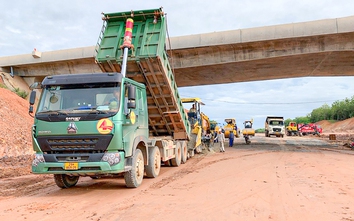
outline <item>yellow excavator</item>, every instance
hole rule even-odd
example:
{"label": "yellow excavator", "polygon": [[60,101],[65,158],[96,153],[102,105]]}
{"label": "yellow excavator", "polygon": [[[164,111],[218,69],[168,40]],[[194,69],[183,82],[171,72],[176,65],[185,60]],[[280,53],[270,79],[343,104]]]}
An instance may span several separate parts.
{"label": "yellow excavator", "polygon": [[255,131],[252,127],[253,123],[253,119],[249,120],[244,121],[244,129],[242,131],[243,136],[245,139],[246,144],[250,144],[251,143],[250,138],[251,136],[255,136]]}
{"label": "yellow excavator", "polygon": [[202,143],[203,137],[206,133],[208,129],[209,131],[211,128],[209,117],[202,112],[201,111],[201,105],[205,105],[201,100],[200,98],[182,98],[181,100],[183,104],[188,103],[193,105],[190,109],[191,110],[186,110],[188,117],[188,119],[191,125],[192,129],[191,140],[194,142],[188,142],[188,152],[190,157],[194,155],[194,149],[196,153],[198,153],[202,152]]}

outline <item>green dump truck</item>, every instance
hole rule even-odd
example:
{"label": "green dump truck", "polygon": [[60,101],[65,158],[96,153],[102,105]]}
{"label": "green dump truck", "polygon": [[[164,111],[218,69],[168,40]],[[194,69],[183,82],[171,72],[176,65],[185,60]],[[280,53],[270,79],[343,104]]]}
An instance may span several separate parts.
{"label": "green dump truck", "polygon": [[59,188],[68,188],[76,185],[80,176],[89,176],[94,179],[106,176],[123,176],[127,187],[136,188],[142,183],[143,177],[158,177],[161,165],[177,166],[186,162],[189,156],[193,155],[194,149],[188,149],[188,142],[197,142],[191,138],[191,127],[181,101],[165,48],[166,32],[165,15],[161,8],[156,9],[103,14],[103,26],[96,49],[96,62],[104,73],[89,73],[48,76],[40,83],[33,84],[30,100],[30,113],[33,114],[33,107],[38,89],[41,93],[35,114],[32,134],[35,157],[32,163],[32,173],[37,174],[54,174],[54,180]]}

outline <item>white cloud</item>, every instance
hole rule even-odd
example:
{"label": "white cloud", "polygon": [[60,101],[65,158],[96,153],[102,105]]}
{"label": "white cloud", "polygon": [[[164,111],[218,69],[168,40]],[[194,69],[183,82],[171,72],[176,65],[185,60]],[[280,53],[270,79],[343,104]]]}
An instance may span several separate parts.
{"label": "white cloud", "polygon": [[6,26],[5,29],[10,32],[14,34],[21,34],[21,30],[17,29],[12,27]]}

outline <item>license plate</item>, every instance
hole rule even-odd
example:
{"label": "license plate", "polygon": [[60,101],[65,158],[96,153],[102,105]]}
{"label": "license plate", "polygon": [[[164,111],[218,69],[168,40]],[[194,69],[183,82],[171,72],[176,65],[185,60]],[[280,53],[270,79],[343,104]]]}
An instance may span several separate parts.
{"label": "license plate", "polygon": [[64,163],[64,169],[67,170],[78,170],[78,162],[68,162]]}

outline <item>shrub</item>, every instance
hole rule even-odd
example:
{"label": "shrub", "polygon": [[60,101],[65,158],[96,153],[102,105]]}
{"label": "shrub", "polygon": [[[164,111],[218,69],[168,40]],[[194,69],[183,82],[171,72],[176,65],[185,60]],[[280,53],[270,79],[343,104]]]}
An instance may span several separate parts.
{"label": "shrub", "polygon": [[7,86],[3,84],[0,84],[0,88],[8,89],[7,88]]}
{"label": "shrub", "polygon": [[26,99],[28,95],[28,93],[26,91],[22,90],[18,89],[20,88],[15,88],[14,91],[17,95],[24,99]]}

